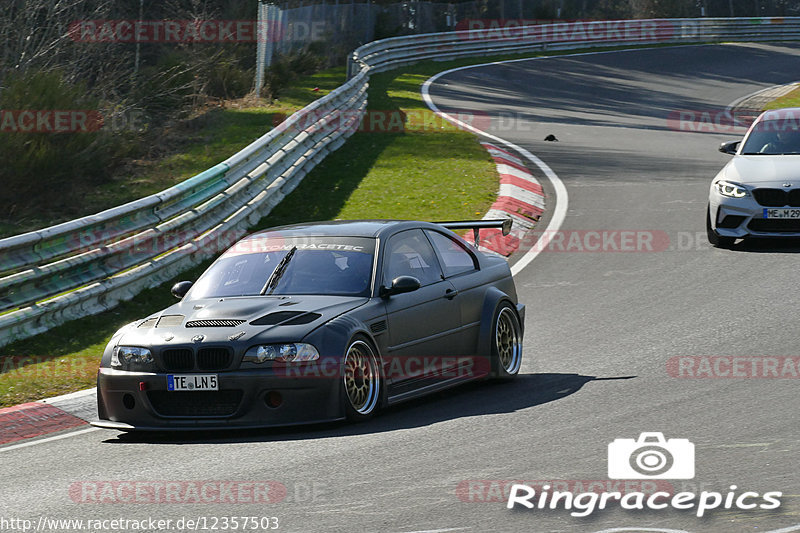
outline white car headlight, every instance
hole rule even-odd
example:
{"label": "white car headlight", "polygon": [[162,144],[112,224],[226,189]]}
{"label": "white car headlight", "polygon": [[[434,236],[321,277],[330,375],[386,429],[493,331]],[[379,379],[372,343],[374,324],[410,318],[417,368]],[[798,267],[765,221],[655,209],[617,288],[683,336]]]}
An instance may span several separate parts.
{"label": "white car headlight", "polygon": [[724,180],[720,180],[714,184],[718,193],[724,196],[734,198],[741,198],[749,195],[748,191],[741,185],[733,182],[729,182]]}
{"label": "white car headlight", "polygon": [[116,346],[112,352],[111,363],[112,368],[117,368],[129,370],[147,370],[153,363],[153,359],[152,354],[149,349],[140,347],[122,346]]}
{"label": "white car headlight", "polygon": [[313,345],[304,343],[286,343],[284,344],[278,344],[262,345],[251,347],[246,353],[243,358],[243,362],[249,362],[259,364],[269,361],[292,362],[296,362],[311,361],[319,359],[319,353]]}

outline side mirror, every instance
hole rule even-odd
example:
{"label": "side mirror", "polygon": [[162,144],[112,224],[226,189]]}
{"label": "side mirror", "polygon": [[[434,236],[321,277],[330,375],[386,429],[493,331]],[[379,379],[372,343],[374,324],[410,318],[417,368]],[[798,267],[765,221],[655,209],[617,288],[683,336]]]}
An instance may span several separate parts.
{"label": "side mirror", "polygon": [[380,296],[385,298],[397,294],[412,292],[420,288],[421,284],[417,278],[410,276],[399,276],[392,281],[392,286],[388,288],[381,286],[380,291]]}
{"label": "side mirror", "polygon": [[738,149],[739,145],[741,141],[730,141],[722,143],[719,148],[719,151],[731,155],[735,155]]}
{"label": "side mirror", "polygon": [[175,284],[171,289],[171,294],[177,298],[182,299],[193,285],[193,281],[182,281]]}

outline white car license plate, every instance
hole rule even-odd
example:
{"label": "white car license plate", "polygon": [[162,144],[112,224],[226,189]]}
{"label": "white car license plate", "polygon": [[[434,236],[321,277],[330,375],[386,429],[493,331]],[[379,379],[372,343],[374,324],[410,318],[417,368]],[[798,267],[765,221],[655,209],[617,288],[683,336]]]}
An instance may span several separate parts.
{"label": "white car license plate", "polygon": [[800,209],[796,208],[764,208],[763,211],[763,219],[800,219]]}
{"label": "white car license plate", "polygon": [[218,391],[218,376],[207,374],[188,374],[186,375],[167,375],[167,386],[169,391]]}

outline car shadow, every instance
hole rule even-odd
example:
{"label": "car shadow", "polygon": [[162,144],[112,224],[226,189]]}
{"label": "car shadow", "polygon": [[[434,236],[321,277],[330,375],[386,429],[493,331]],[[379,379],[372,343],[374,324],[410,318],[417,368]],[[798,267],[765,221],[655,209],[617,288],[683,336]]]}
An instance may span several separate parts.
{"label": "car shadow", "polygon": [[728,250],[736,252],[763,253],[800,253],[800,238],[746,238],[739,241]]}
{"label": "car shadow", "polygon": [[230,443],[306,440],[370,434],[422,427],[449,420],[482,415],[509,413],[559,400],[578,391],[588,383],[597,381],[633,379],[637,376],[625,376],[601,378],[576,374],[551,374],[524,374],[509,382],[470,383],[387,408],[370,421],[359,423],[339,422],[277,428],[238,430],[211,430],[160,432],[122,433],[103,442],[110,443],[185,444]]}

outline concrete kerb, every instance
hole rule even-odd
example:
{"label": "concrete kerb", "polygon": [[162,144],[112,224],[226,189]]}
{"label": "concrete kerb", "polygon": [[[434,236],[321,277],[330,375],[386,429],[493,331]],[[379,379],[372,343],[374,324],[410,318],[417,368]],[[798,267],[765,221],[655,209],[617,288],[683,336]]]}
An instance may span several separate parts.
{"label": "concrete kerb", "polygon": [[774,100],[783,96],[800,87],[800,81],[796,81],[791,83],[772,86],[752,93],[732,102],[727,108],[728,113],[732,116],[735,122],[744,127],[749,127],[750,123],[760,114],[765,106]]}

